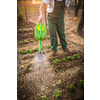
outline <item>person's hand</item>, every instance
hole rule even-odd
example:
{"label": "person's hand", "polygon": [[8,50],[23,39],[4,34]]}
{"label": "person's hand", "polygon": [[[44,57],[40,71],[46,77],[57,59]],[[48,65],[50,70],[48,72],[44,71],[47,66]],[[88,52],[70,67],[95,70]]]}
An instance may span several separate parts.
{"label": "person's hand", "polygon": [[38,20],[39,24],[42,19],[42,23],[44,23],[44,17],[43,16],[39,16]]}

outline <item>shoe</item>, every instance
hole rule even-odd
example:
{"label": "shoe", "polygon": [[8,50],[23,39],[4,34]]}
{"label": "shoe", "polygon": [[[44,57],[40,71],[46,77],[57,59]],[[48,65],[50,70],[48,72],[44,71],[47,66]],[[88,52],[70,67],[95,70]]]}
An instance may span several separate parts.
{"label": "shoe", "polygon": [[51,56],[56,56],[57,55],[57,51],[51,51]]}
{"label": "shoe", "polygon": [[70,52],[68,48],[62,50],[65,52],[68,53]]}

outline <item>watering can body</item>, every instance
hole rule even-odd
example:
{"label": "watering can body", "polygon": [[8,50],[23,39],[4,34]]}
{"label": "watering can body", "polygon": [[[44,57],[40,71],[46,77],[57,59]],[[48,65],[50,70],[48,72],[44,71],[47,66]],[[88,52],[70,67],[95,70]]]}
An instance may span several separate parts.
{"label": "watering can body", "polygon": [[35,38],[39,43],[39,52],[41,52],[41,43],[44,38],[45,38],[47,30],[46,32],[46,28],[44,24],[42,24],[42,20],[40,23],[36,25],[35,30]]}
{"label": "watering can body", "polygon": [[37,41],[41,40],[41,41],[45,38],[46,34],[46,28],[44,24],[43,25],[41,21],[39,25],[38,23],[37,26],[35,28],[35,37]]}

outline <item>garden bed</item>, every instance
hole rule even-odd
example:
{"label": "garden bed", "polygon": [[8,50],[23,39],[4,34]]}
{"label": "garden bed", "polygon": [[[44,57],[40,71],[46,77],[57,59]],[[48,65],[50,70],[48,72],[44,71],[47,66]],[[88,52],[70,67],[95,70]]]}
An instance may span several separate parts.
{"label": "garden bed", "polygon": [[[41,100],[39,99],[44,97],[44,98],[48,97],[51,100],[55,100],[54,98],[57,97],[57,99],[56,100],[84,100],[84,88],[79,87],[77,84],[80,80],[84,80],[84,53],[79,51],[70,51],[70,53],[62,54],[62,51],[60,43],[57,50],[61,53],[61,54],[52,58],[50,55],[51,48],[50,43],[49,33],[47,33],[46,38],[43,40],[42,45],[43,48],[42,53],[43,53],[47,56],[49,63],[50,61],[50,66],[43,66],[43,68],[42,70],[36,69],[35,68],[33,65],[33,60],[36,54],[39,52],[38,49],[36,51],[32,48],[38,48],[38,42],[35,38],[34,36],[34,32],[36,24],[24,20],[22,21],[18,21],[17,26],[18,26],[17,37],[17,96],[18,100]],[[74,57],[75,54],[79,54],[80,56],[80,58],[78,59],[74,59],[70,60],[69,61],[68,56]],[[73,92],[69,92],[68,87],[66,86],[70,85],[71,83],[75,88]],[[54,94],[56,89],[58,89],[61,93],[60,97]],[[22,50],[27,52],[24,54],[23,54],[20,52],[18,52]],[[32,28],[32,30],[23,31],[23,29],[29,29]],[[57,61],[59,61],[56,64],[55,60],[58,59]],[[31,52],[26,49],[32,50],[32,52],[30,53]],[[22,30],[19,32],[20,28]],[[40,99],[42,100],[44,99]],[[31,33],[33,34],[30,34]],[[64,58],[66,59],[63,59]]]}

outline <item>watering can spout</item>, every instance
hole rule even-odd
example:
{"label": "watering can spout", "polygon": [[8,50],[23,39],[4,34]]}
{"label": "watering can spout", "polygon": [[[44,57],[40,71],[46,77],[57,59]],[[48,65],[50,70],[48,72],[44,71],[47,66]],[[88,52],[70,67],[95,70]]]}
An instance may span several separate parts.
{"label": "watering can spout", "polygon": [[39,40],[39,52],[41,52],[41,42],[43,41]]}

